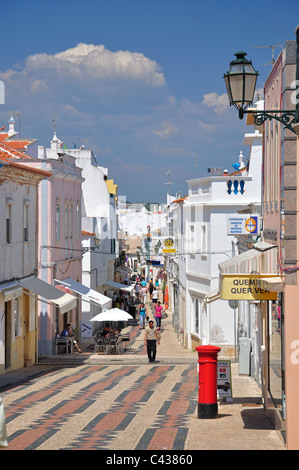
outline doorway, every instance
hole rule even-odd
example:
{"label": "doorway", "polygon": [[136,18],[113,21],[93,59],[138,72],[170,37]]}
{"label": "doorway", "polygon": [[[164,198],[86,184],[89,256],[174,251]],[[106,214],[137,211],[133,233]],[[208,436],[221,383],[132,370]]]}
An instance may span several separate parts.
{"label": "doorway", "polygon": [[30,338],[29,334],[30,330],[30,307],[29,296],[26,292],[23,298],[23,311],[24,331],[24,362],[30,358]]}
{"label": "doorway", "polygon": [[12,303],[11,301],[7,301],[6,303],[5,301],[5,369],[8,369],[11,365],[11,355],[12,333]]}

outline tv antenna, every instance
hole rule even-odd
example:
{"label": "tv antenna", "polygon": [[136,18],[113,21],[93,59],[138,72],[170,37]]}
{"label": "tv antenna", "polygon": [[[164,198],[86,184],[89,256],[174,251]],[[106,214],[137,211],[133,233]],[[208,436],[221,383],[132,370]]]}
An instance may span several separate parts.
{"label": "tv antenna", "polygon": [[275,62],[274,53],[275,48],[282,47],[280,48],[284,47],[284,44],[281,44],[277,45],[255,46],[255,48],[265,48],[270,47],[272,50],[272,58],[271,62],[265,63],[261,65],[271,65],[273,66]]}
{"label": "tv antenna", "polygon": [[166,174],[168,177],[168,182],[163,184],[168,185],[168,194],[170,194],[170,185],[173,184],[175,184],[170,181],[171,170],[169,170]]}

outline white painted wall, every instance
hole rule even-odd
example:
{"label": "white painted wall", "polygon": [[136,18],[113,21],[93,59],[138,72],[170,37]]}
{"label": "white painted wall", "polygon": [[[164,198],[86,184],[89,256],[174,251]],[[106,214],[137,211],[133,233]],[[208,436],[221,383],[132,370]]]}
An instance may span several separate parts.
{"label": "white painted wall", "polygon": [[[205,344],[214,344],[224,348],[235,345],[235,326],[234,311],[228,305],[227,301],[218,300],[204,305],[204,297],[211,292],[218,289],[219,279],[218,264],[233,256],[233,248],[232,243],[237,243],[237,238],[227,235],[227,215],[239,215],[238,211],[248,209],[248,205],[254,203],[259,205],[261,200],[260,191],[261,186],[262,138],[258,131],[245,136],[244,143],[251,146],[249,169],[237,175],[223,176],[214,176],[188,181],[188,196],[184,202],[184,251],[186,259],[186,313],[185,326],[187,330],[188,344],[191,348],[191,334],[196,336]],[[238,182],[238,191],[235,195],[233,183],[231,195],[228,193],[227,180]],[[244,181],[244,193],[240,193],[241,181]],[[198,323],[196,319],[196,311],[199,315]]]}

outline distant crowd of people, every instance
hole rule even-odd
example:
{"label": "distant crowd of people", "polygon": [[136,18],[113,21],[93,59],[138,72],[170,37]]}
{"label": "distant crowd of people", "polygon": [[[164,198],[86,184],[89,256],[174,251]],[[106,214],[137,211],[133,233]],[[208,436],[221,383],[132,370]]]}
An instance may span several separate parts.
{"label": "distant crowd of people", "polygon": [[153,313],[156,321],[156,325],[158,332],[161,327],[161,319],[164,312],[165,314],[165,310],[159,299],[159,281],[157,278],[154,283],[152,278],[148,280],[143,277],[137,277],[135,287],[136,296],[141,302],[138,312],[139,316],[140,324],[140,329],[144,329],[145,327],[146,320],[149,321],[149,315],[148,308],[146,305],[146,300],[149,293],[149,299],[152,303]]}
{"label": "distant crowd of people", "polygon": [[[140,329],[146,329],[145,334],[145,343],[147,347],[148,356],[150,362],[154,362],[156,354],[156,341],[159,345],[159,337],[157,332],[161,329],[161,321],[163,314],[167,315],[164,308],[159,299],[159,281],[158,277],[153,283],[153,279],[149,279],[139,275],[136,276],[134,290],[131,295],[126,292],[120,291],[118,296],[115,291],[112,297],[112,307],[120,309],[129,312],[131,306],[135,308],[138,304],[138,312],[140,325]],[[60,335],[67,337],[74,345],[78,352],[82,352],[74,338],[74,334],[71,325],[68,323]],[[100,333],[105,338],[118,337],[121,333],[121,328],[114,329],[106,325]],[[154,317],[156,324],[156,328],[152,319],[150,319],[150,313]],[[146,328],[146,322],[148,322],[148,326]]]}

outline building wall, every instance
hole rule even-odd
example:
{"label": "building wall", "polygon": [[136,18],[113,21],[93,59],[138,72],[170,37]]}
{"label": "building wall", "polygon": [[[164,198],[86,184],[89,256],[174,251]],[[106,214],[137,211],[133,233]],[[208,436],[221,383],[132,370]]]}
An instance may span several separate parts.
{"label": "building wall", "polygon": [[[286,283],[284,296],[285,306],[285,311],[284,315],[285,321],[284,355],[285,359],[285,374],[286,396],[286,437],[288,450],[299,450],[299,429],[298,425],[299,419],[299,405],[298,401],[299,387],[299,328],[298,303],[299,288],[298,287],[298,271],[292,274],[291,280],[287,283],[289,275],[286,276]],[[299,242],[298,238],[299,228],[299,218],[296,216],[296,253],[299,253]],[[296,190],[296,201],[297,209],[299,206],[299,194]],[[299,160],[299,146],[297,137],[297,163]],[[296,179],[299,180],[298,163],[296,167]],[[288,229],[286,220],[286,234]]]}
{"label": "building wall", "polygon": [[[37,227],[36,222],[37,212],[37,186],[41,178],[20,169],[11,168],[6,175],[3,170],[0,187],[0,211],[3,215],[0,231],[0,254],[1,258],[0,277],[0,309],[3,313],[0,320],[0,372],[18,369],[35,362],[37,353],[36,342],[37,327],[35,302],[33,294],[22,290],[17,280],[36,275],[37,264]],[[6,220],[8,216],[8,208],[9,206],[11,225],[10,232],[11,238],[8,244],[7,239]]]}
{"label": "building wall", "polygon": [[[66,155],[59,159],[57,152],[50,152],[45,148],[43,154],[39,147],[41,161],[35,165],[50,171],[54,174],[47,180],[41,182],[39,189],[39,205],[40,209],[39,224],[39,278],[51,285],[58,285],[57,281],[66,279],[70,277],[76,281],[81,282],[82,278],[81,216],[82,204],[81,198],[82,170],[76,166],[74,158]],[[67,322],[71,323],[74,329],[80,332],[81,310],[81,302],[78,296],[77,308],[63,315],[59,313],[55,304],[38,301],[39,355],[51,355],[55,353],[55,336],[60,333]],[[60,207],[60,231],[57,227],[57,216],[56,212],[57,202]],[[48,154],[54,158],[46,158]],[[57,240],[58,231],[59,235]]]}
{"label": "building wall", "polygon": [[[286,430],[287,449],[298,449],[299,436],[298,429],[299,412],[298,399],[299,384],[298,363],[296,356],[298,349],[299,328],[297,311],[298,293],[298,276],[296,267],[298,263],[298,219],[297,215],[298,201],[297,183],[298,179],[298,141],[294,133],[273,120],[265,122],[264,162],[264,239],[279,246],[279,257],[278,261],[281,273],[285,275],[285,285],[284,292],[279,295],[282,300],[282,310],[281,350],[276,359],[277,367],[280,371],[282,379],[280,397],[273,394],[271,379],[271,358],[274,353],[272,347],[272,339],[270,335],[265,338],[266,347],[268,354],[263,377],[264,382],[265,404],[268,415],[277,429]],[[296,41],[286,41],[286,47],[280,55],[265,84],[265,109],[295,109],[291,98],[294,91],[294,85],[296,64]],[[276,182],[279,177],[278,188]]]}
{"label": "building wall", "polygon": [[[188,198],[185,206],[186,214],[186,246],[185,251],[187,255],[186,270],[187,310],[189,330],[189,344],[193,346],[203,344],[213,344],[222,348],[222,353],[233,355],[235,348],[235,323],[234,310],[229,307],[228,302],[220,299],[206,304],[203,297],[218,289],[219,281],[219,273],[218,264],[224,261],[232,256],[232,242],[236,243],[236,238],[227,234],[227,215],[238,217],[238,210],[245,209],[250,202],[255,201],[248,199],[248,194],[244,201],[240,198],[232,200],[232,204],[220,204],[216,201],[206,206],[198,202],[193,207],[192,196]],[[226,179],[215,182],[219,200],[221,195],[218,189],[222,186],[223,198],[226,199]],[[248,187],[251,182],[251,178],[247,178]],[[190,232],[190,226],[194,226],[194,232]],[[203,225],[205,241],[203,240]],[[214,187],[214,180],[210,185]]]}
{"label": "building wall", "polygon": [[[14,278],[20,278],[32,274],[36,266],[35,248],[36,244],[35,216],[36,204],[36,187],[29,185],[20,185],[14,181],[8,181],[1,185],[0,212],[4,215],[2,229],[0,232],[0,255],[1,259],[0,268],[0,282]],[[11,233],[11,243],[7,245],[6,240],[5,222],[8,205],[10,206],[12,220]],[[28,204],[28,211],[29,219],[28,223],[29,229],[28,234],[28,241],[23,242],[23,234],[24,204]]]}

